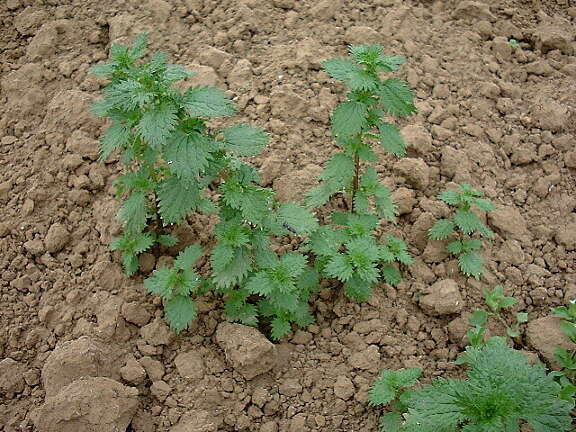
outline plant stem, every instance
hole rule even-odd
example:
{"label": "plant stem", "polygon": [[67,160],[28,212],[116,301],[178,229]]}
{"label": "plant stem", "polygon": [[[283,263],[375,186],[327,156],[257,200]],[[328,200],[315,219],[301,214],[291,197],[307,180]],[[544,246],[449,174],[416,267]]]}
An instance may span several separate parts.
{"label": "plant stem", "polygon": [[354,161],[355,169],[353,181],[352,186],[351,200],[351,204],[350,208],[351,208],[353,213],[357,213],[356,212],[354,204],[354,200],[357,192],[359,188],[360,163],[360,160],[358,154],[354,154]]}

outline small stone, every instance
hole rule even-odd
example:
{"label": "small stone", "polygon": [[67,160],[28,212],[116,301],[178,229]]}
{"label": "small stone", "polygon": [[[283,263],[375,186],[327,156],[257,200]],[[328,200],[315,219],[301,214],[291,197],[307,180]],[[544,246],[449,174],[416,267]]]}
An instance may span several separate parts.
{"label": "small stone", "polygon": [[565,163],[568,168],[576,169],[576,151],[566,152],[564,159],[565,159]]}
{"label": "small stone", "polygon": [[429,182],[429,168],[423,160],[412,158],[405,158],[395,164],[394,168],[399,174],[405,178],[407,182],[416,188],[422,190],[428,186]]}
{"label": "small stone", "polygon": [[191,64],[193,65],[188,65],[187,69],[197,74],[187,79],[186,83],[191,86],[218,86],[221,84],[221,80],[219,76],[216,72],[212,67],[196,64]]}
{"label": "small stone", "polygon": [[303,388],[298,379],[296,378],[289,378],[281,382],[278,388],[279,393],[286,396],[291,397],[298,395],[302,392]]}
{"label": "small stone", "polygon": [[137,302],[132,302],[128,303],[124,303],[121,308],[121,313],[125,320],[140,327],[144,326],[150,322],[151,315],[146,309],[143,305]]}
{"label": "small stone", "polygon": [[102,377],[91,377],[79,379],[65,387],[56,395],[46,398],[44,405],[33,412],[32,419],[38,432],[56,432],[71,431],[94,432],[118,432],[126,430],[138,408],[137,389],[125,386],[111,379]]}
{"label": "small stone", "polygon": [[26,383],[30,386],[35,386],[39,384],[40,382],[40,372],[38,369],[34,368],[30,369],[23,374],[24,379]]}
{"label": "small stone", "polygon": [[153,346],[165,345],[169,345],[172,341],[174,337],[174,333],[168,327],[165,322],[158,318],[152,322],[146,325],[140,329],[141,336],[143,337],[146,342]]}
{"label": "small stone", "polygon": [[559,26],[547,23],[542,23],[534,33],[534,37],[536,40],[536,46],[543,54],[556,49],[567,55],[573,55],[573,50],[572,41],[573,37],[565,30]]}
{"label": "small stone", "polygon": [[257,376],[265,373],[271,370],[277,363],[277,358],[278,354],[275,346],[262,335],[257,329],[239,324],[221,323],[216,330],[216,340],[219,345],[224,351],[227,359],[236,370],[249,380]]}
{"label": "small stone", "polygon": [[132,359],[127,361],[126,365],[120,369],[120,374],[122,378],[127,382],[134,385],[138,385],[143,383],[146,377],[146,372],[142,366],[136,360]]}
{"label": "small stone", "polygon": [[21,393],[24,389],[25,383],[24,370],[25,372],[24,366],[18,362],[10,358],[4,358],[0,363],[0,391],[5,394]]}
{"label": "small stone", "polygon": [[313,340],[312,334],[309,333],[301,330],[297,330],[294,335],[292,339],[292,343],[305,345],[309,343]]}
{"label": "small stone", "polygon": [[159,381],[164,377],[165,371],[163,364],[159,361],[147,356],[144,356],[138,360],[139,364],[144,368],[148,376],[152,382]]}
{"label": "small stone", "polygon": [[458,313],[463,309],[464,303],[456,282],[450,279],[446,279],[437,282],[427,289],[426,295],[422,296],[419,303],[424,312],[429,315],[436,316],[446,315]]}
{"label": "small stone", "polygon": [[205,410],[194,410],[186,413],[181,417],[177,425],[170,429],[170,432],[217,432],[222,422],[220,418]]}
{"label": "small stone", "polygon": [[66,144],[66,149],[71,152],[80,156],[87,159],[94,160],[98,159],[99,153],[100,143],[96,140],[90,137],[84,132],[80,130],[75,130],[67,141]]}
{"label": "small stone", "polygon": [[164,380],[154,381],[150,388],[151,394],[161,401],[164,401],[168,396],[171,393],[172,389]]}
{"label": "small stone", "polygon": [[344,376],[338,376],[334,385],[334,393],[337,397],[341,399],[346,400],[350,399],[355,393],[355,388],[353,383],[348,377]]}
{"label": "small stone", "polygon": [[196,352],[188,352],[186,353],[181,353],[177,355],[174,361],[177,370],[181,377],[188,379],[195,380],[199,380],[203,378],[205,373],[205,369],[204,362],[201,355]]}
{"label": "small stone", "polygon": [[411,213],[414,207],[417,203],[414,190],[402,187],[393,192],[391,198],[396,203],[398,211],[398,216],[400,216]]}
{"label": "small stone", "polygon": [[508,206],[498,206],[497,209],[488,213],[488,219],[493,227],[502,232],[503,235],[508,235],[513,238],[522,242],[530,240],[532,236],[528,230],[526,221],[517,208]]}
{"label": "small stone", "polygon": [[423,126],[419,125],[409,125],[402,128],[401,133],[408,148],[411,149],[420,154],[428,154],[435,149],[432,143],[432,136]]}
{"label": "small stone", "polygon": [[197,58],[198,62],[202,64],[210,67],[214,69],[214,70],[218,70],[222,64],[231,59],[232,57],[229,53],[213,47],[211,46],[203,46],[199,51]]}
{"label": "small stone", "polygon": [[0,200],[3,199],[7,198],[9,193],[13,186],[11,181],[10,180],[0,183]]}
{"label": "small stone", "polygon": [[61,250],[67,245],[70,240],[70,234],[62,224],[54,223],[49,229],[44,241],[47,251],[51,253],[55,253]]}
{"label": "small stone", "polygon": [[563,332],[560,326],[561,320],[554,316],[547,316],[538,319],[529,321],[526,332],[527,341],[528,345],[539,352],[549,364],[556,368],[558,367],[554,359],[555,352],[557,347],[561,347],[571,351],[573,344]]}
{"label": "small stone", "polygon": [[486,20],[492,22],[496,20],[495,16],[490,12],[489,6],[483,3],[475,1],[460,1],[457,5],[453,13],[454,18],[458,18],[480,20]]}
{"label": "small stone", "polygon": [[249,60],[245,59],[240,59],[228,74],[227,80],[231,88],[240,89],[247,89],[251,87],[252,83],[253,74],[252,69],[252,65]]}
{"label": "small stone", "polygon": [[354,353],[349,359],[349,364],[354,368],[363,370],[367,370],[371,372],[377,372],[380,367],[380,355],[378,347],[375,345],[369,345],[365,350]]}
{"label": "small stone", "polygon": [[295,6],[295,1],[293,0],[272,0],[272,4],[276,7],[283,9],[293,9]]}
{"label": "small stone", "polygon": [[572,251],[576,250],[576,222],[572,222],[561,226],[557,231],[555,235],[555,239],[557,243],[563,245],[568,251]]}

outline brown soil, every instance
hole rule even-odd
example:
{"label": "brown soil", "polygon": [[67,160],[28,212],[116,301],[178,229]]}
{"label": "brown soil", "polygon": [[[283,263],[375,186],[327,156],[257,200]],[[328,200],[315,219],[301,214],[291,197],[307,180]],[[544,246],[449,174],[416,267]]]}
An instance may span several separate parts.
{"label": "brown soil", "polygon": [[[515,310],[529,312],[531,321],[549,314],[549,309],[576,295],[576,4],[571,0],[432,1],[402,0],[144,0],[3,0],[0,5],[0,104],[0,391],[0,423],[5,431],[61,431],[55,410],[70,418],[85,412],[78,430],[126,430],[137,432],[168,431],[375,431],[379,413],[366,404],[367,389],[382,368],[423,366],[426,378],[453,373],[451,362],[462,348],[462,318],[482,304],[482,288],[501,284],[520,301]],[[141,31],[150,31],[152,49],[169,52],[174,62],[199,72],[198,82],[220,85],[233,94],[245,120],[265,128],[272,135],[268,150],[253,161],[261,168],[265,185],[272,185],[282,199],[298,199],[335,148],[329,133],[329,112],[343,96],[343,89],[319,70],[319,60],[346,53],[346,44],[381,43],[387,52],[409,58],[400,73],[416,90],[419,114],[406,120],[403,131],[411,149],[407,159],[400,162],[385,157],[378,167],[382,177],[395,190],[403,214],[393,231],[408,241],[417,262],[397,289],[386,288],[361,305],[328,288],[313,300],[316,324],[294,333],[276,348],[280,360],[273,370],[248,381],[230,365],[216,339],[216,326],[225,320],[217,298],[202,299],[200,319],[178,338],[163,326],[161,304],[143,291],[142,275],[128,280],[106,244],[117,231],[112,183],[122,167],[116,162],[97,164],[97,139],[105,126],[87,111],[92,100],[99,95],[103,82],[87,74],[90,66],[106,58],[111,41],[126,42]],[[487,272],[481,282],[463,277],[438,244],[426,241],[425,230],[447,211],[433,197],[447,186],[465,180],[482,189],[499,207],[487,220],[498,235],[486,248]],[[438,317],[433,305],[421,310],[418,301],[433,283],[453,279],[464,305]],[[191,243],[209,238],[205,219],[197,218],[178,230]],[[96,405],[104,402],[121,410],[113,413]],[[521,46],[513,50],[507,39],[517,39]],[[88,388],[105,396],[94,399]]]}

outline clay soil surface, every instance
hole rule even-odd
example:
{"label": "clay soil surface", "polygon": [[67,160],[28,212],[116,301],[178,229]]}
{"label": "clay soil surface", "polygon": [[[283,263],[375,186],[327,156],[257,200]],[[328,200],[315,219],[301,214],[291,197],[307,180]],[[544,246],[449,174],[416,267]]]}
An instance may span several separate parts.
{"label": "clay soil surface", "polygon": [[[382,368],[423,367],[425,381],[435,376],[456,376],[460,370],[451,363],[462,350],[467,316],[482,305],[482,289],[500,284],[520,301],[513,310],[529,312],[530,322],[516,346],[549,361],[552,342],[562,339],[548,309],[576,296],[576,4],[571,0],[428,1],[406,0],[4,0],[0,1],[0,428],[4,431],[156,431],[367,432],[376,430],[379,412],[367,405],[367,390]],[[151,48],[169,53],[172,61],[198,72],[195,83],[221,86],[236,99],[241,119],[266,129],[271,137],[269,148],[253,161],[261,170],[264,185],[273,187],[281,199],[299,201],[336,147],[329,134],[329,113],[344,96],[344,89],[320,70],[320,60],[345,55],[347,44],[383,44],[387,53],[408,58],[399,74],[416,90],[418,113],[400,123],[410,151],[402,161],[383,155],[377,171],[392,190],[402,212],[397,225],[382,228],[407,240],[416,261],[397,288],[383,287],[365,304],[354,303],[329,283],[311,301],[316,324],[293,332],[273,349],[277,358],[272,370],[248,379],[224,350],[228,330],[218,297],[201,298],[199,319],[178,337],[163,324],[161,301],[146,294],[141,282],[147,273],[125,278],[118,257],[108,249],[109,240],[119,232],[112,183],[122,169],[117,160],[97,163],[98,139],[106,125],[89,113],[90,103],[101,95],[103,81],[90,75],[87,68],[106,59],[111,42],[129,42],[141,31],[150,32]],[[480,281],[463,277],[441,243],[428,241],[425,232],[448,211],[434,197],[447,187],[465,181],[482,190],[498,207],[486,220],[496,234],[484,251],[487,271]],[[198,215],[176,230],[183,244],[208,243],[213,220]],[[164,259],[147,255],[141,264],[148,272]],[[447,297],[438,296],[441,288],[452,293]]]}

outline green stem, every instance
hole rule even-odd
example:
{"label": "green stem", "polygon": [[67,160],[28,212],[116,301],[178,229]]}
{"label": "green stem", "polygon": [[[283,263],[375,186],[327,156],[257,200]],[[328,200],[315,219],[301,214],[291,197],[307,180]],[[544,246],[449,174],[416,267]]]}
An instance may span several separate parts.
{"label": "green stem", "polygon": [[351,204],[350,208],[351,208],[353,213],[357,213],[356,212],[354,204],[355,197],[359,188],[360,165],[360,161],[359,157],[357,153],[355,153],[354,157],[354,161],[355,169],[353,181],[352,186],[351,200]]}

